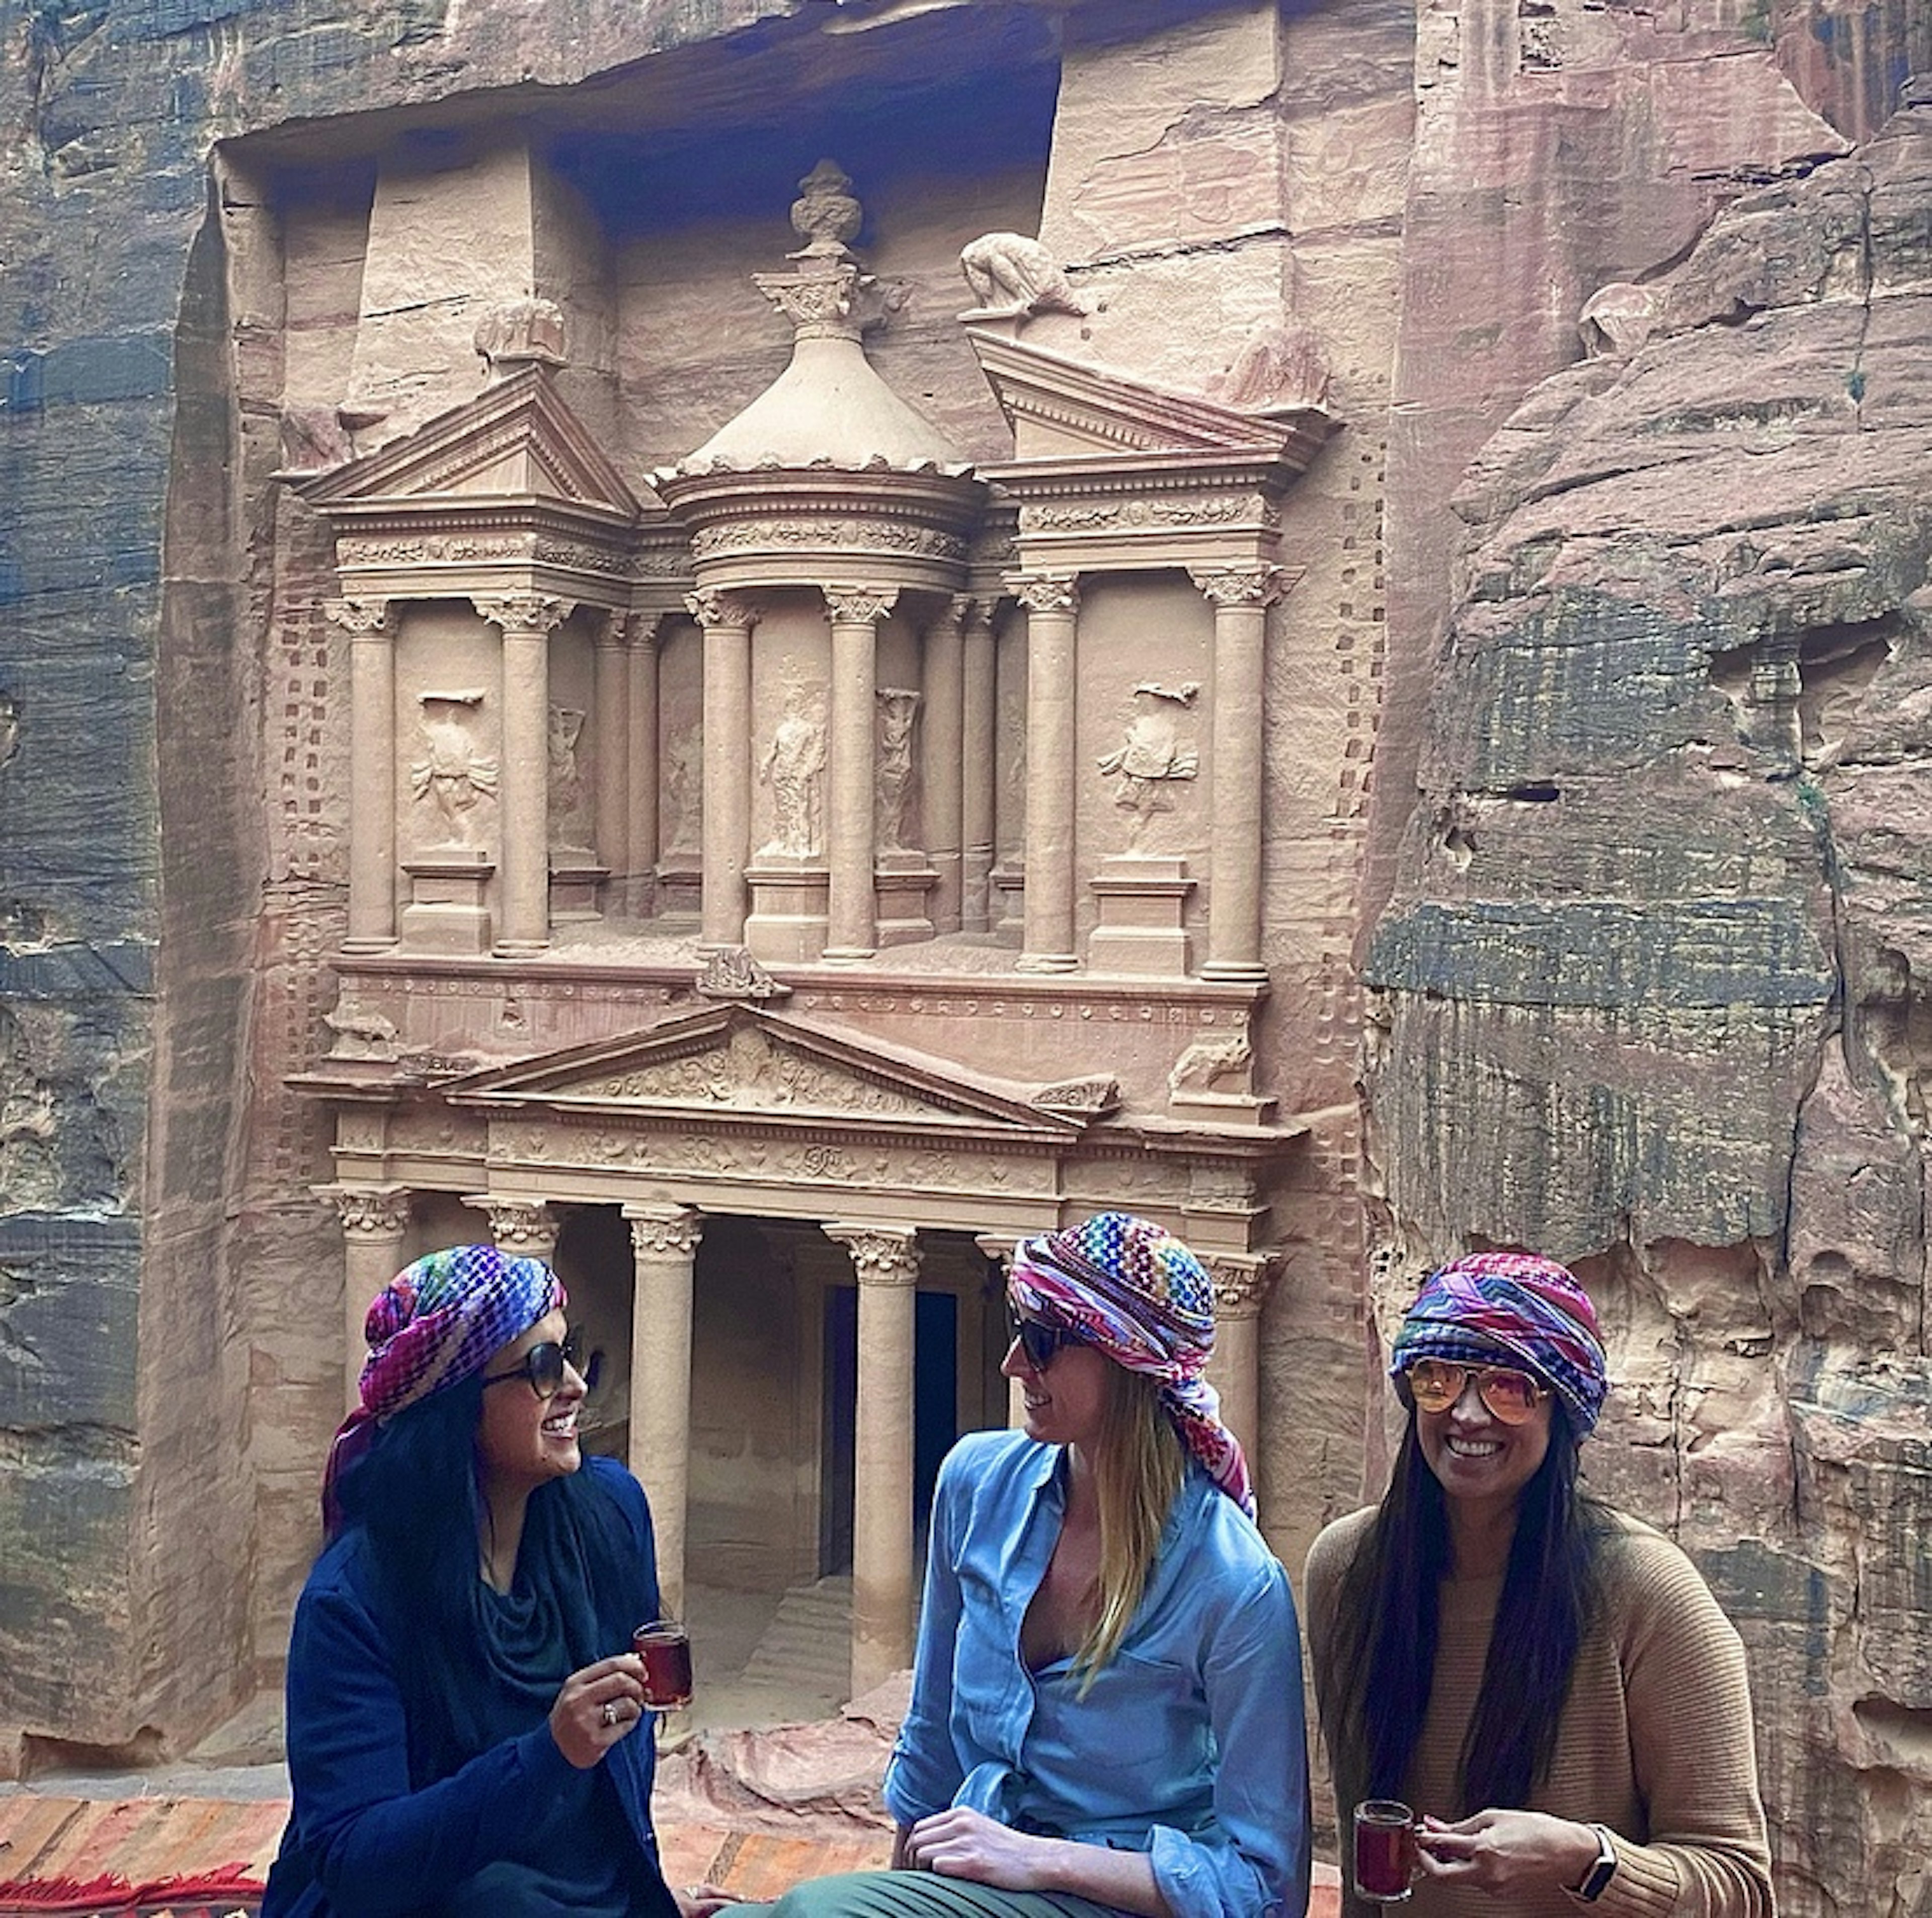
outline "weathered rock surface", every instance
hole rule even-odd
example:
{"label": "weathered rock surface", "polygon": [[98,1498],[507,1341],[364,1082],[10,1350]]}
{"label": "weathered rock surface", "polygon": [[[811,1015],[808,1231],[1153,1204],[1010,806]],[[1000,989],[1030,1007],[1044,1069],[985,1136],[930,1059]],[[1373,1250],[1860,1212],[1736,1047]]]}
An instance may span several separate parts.
{"label": "weathered rock surface", "polygon": [[1705,1565],[1750,1641],[1790,1910],[1836,1910],[1833,1860],[1864,1859],[1862,1911],[1923,1911],[1932,1835],[1932,1691],[1923,1614],[1928,1490],[1924,880],[1932,776],[1927,581],[1932,522],[1923,487],[1932,433],[1932,109],[1915,108],[1849,156],[1738,200],[1653,291],[1654,330],[1626,357],[1590,360],[1543,383],[1483,451],[1456,498],[1470,529],[1397,894],[1367,965],[1379,1023],[1369,1085],[1392,1253],[1402,1268],[1475,1239],[1532,1243],[1582,1265],[1604,1307],[1618,1388],[1592,1473],[1600,1487],[1672,1524]]}

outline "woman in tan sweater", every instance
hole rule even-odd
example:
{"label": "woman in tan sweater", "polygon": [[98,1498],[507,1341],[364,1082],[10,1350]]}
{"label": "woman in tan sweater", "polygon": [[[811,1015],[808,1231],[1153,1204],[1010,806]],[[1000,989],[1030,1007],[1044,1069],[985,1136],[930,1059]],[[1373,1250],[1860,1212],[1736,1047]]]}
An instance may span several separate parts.
{"label": "woman in tan sweater", "polygon": [[[1608,1382],[1593,1307],[1572,1274],[1552,1261],[1507,1252],[1461,1259],[1430,1276],[1396,1338],[1391,1373],[1410,1424],[1382,1502],[1328,1526],[1310,1551],[1305,1586],[1308,1637],[1345,1842],[1351,1806],[1370,1797],[1401,1799],[1418,1814],[1414,1918],[1556,1918],[1592,1902],[1609,1918],[1771,1918],[1774,1908],[1742,1645],[1699,1574],[1678,1547],[1653,1529],[1577,1493],[1577,1445],[1594,1426]],[[1350,1895],[1346,1909],[1362,1918],[1373,1907]]]}

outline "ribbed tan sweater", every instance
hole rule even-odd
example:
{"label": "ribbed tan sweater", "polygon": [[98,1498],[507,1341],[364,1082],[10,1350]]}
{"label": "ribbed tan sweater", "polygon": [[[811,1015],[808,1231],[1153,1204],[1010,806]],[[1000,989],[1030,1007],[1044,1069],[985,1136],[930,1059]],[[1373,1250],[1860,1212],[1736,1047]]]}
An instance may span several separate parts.
{"label": "ribbed tan sweater", "polygon": [[[1605,1547],[1604,1613],[1580,1652],[1549,1775],[1532,1799],[1532,1808],[1609,1827],[1615,1835],[1618,1867],[1594,1907],[1586,1907],[1562,1888],[1504,1903],[1472,1889],[1421,1882],[1402,1910],[1410,1918],[1575,1918],[1584,1909],[1624,1918],[1772,1918],[1768,1844],[1756,1774],[1754,1724],[1742,1644],[1696,1570],[1677,1546],[1640,1521],[1617,1514],[1619,1531]],[[1443,1583],[1436,1673],[1422,1736],[1402,1795],[1420,1812],[1456,1818],[1455,1765],[1480,1685],[1502,1583],[1501,1577]],[[1304,1613],[1324,1735],[1335,1721],[1346,1675],[1336,1668],[1336,1607],[1341,1578],[1373,1514],[1370,1507],[1334,1523],[1317,1538],[1306,1564]],[[1340,1817],[1366,1794],[1360,1777],[1335,1778]],[[1382,1910],[1345,1893],[1344,1910],[1354,1918]]]}

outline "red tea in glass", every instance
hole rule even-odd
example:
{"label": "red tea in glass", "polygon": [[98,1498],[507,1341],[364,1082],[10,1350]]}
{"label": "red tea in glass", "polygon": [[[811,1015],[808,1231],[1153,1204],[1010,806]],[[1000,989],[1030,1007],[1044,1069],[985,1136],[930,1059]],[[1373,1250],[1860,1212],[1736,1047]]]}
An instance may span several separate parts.
{"label": "red tea in glass", "polygon": [[689,1705],[692,1691],[692,1669],[689,1640],[684,1627],[674,1620],[660,1619],[637,1628],[633,1634],[633,1649],[644,1667],[644,1703],[649,1709],[668,1712]]}
{"label": "red tea in glass", "polygon": [[1354,1889],[1358,1897],[1382,1904],[1408,1899],[1417,1860],[1414,1815],[1409,1806],[1396,1801],[1370,1800],[1357,1805],[1354,1813]]}

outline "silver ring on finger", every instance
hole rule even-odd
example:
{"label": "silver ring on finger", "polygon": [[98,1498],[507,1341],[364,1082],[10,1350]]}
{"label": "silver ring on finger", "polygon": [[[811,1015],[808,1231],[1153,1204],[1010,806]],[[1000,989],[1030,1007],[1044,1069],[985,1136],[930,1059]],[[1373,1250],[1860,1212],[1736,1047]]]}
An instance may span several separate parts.
{"label": "silver ring on finger", "polygon": [[616,1706],[614,1700],[605,1700],[602,1706],[600,1715],[602,1724],[607,1727],[614,1727],[619,1722]]}

